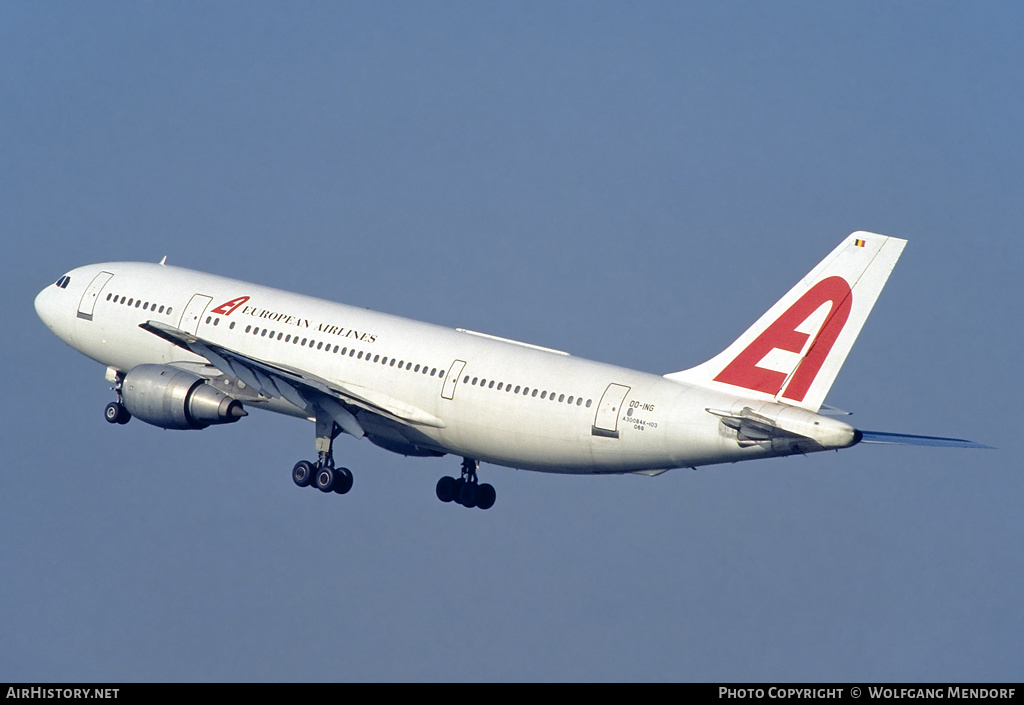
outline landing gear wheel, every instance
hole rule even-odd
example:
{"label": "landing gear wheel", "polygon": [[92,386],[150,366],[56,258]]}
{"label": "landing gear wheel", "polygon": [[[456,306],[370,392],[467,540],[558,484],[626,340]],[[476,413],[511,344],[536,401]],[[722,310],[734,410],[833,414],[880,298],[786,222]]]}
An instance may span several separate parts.
{"label": "landing gear wheel", "polygon": [[478,485],[466,481],[460,488],[457,502],[468,509],[476,506]]}
{"label": "landing gear wheel", "polygon": [[353,476],[350,470],[346,468],[335,468],[334,475],[333,492],[343,495],[350,491],[353,485]]}
{"label": "landing gear wheel", "polygon": [[293,467],[292,474],[292,478],[295,484],[300,487],[306,487],[310,485],[313,479],[315,470],[315,466],[308,461],[300,461]]}
{"label": "landing gear wheel", "polygon": [[104,414],[107,421],[112,424],[117,424],[124,425],[131,419],[131,415],[121,402],[111,402],[106,406]]}
{"label": "landing gear wheel", "polygon": [[325,466],[317,469],[314,481],[316,486],[321,492],[328,493],[334,490],[336,476],[336,472],[334,468]]}
{"label": "landing gear wheel", "polygon": [[444,476],[437,482],[436,489],[436,494],[439,500],[446,503],[452,502],[456,495],[456,485],[457,481],[453,478],[448,476]]}
{"label": "landing gear wheel", "polygon": [[485,510],[490,508],[494,505],[496,498],[496,491],[492,485],[485,483],[478,486],[477,490],[476,505],[480,509]]}

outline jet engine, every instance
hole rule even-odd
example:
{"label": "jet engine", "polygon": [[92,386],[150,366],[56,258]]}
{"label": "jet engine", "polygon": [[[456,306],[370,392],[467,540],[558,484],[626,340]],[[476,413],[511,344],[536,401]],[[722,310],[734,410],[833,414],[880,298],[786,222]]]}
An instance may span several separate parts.
{"label": "jet engine", "polygon": [[135,367],[128,372],[123,381],[121,390],[124,407],[134,416],[147,423],[167,429],[201,429],[214,424],[232,423],[247,415],[240,401],[221,392],[198,375],[166,365],[144,364]]}

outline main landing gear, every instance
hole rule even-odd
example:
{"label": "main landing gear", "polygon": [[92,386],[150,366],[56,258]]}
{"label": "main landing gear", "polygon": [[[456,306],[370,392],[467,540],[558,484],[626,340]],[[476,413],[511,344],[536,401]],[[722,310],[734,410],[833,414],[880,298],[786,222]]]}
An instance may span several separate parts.
{"label": "main landing gear", "polygon": [[324,413],[318,413],[316,417],[316,446],[318,453],[318,459],[315,463],[303,460],[298,462],[292,469],[292,478],[295,484],[300,487],[312,486],[324,493],[346,494],[353,487],[353,476],[349,469],[335,467],[332,448],[334,439],[341,433],[340,427]]}
{"label": "main landing gear", "polygon": [[447,476],[441,478],[436,485],[436,493],[439,500],[446,503],[453,501],[467,508],[477,507],[486,510],[493,506],[496,498],[496,492],[492,485],[486,483],[478,484],[477,472],[479,461],[464,457],[461,472],[461,477],[457,479]]}
{"label": "main landing gear", "polygon": [[300,487],[312,486],[325,493],[345,494],[353,487],[353,475],[349,469],[334,467],[333,458],[321,458],[315,463],[303,460],[297,463],[292,470],[292,478],[296,485]]}

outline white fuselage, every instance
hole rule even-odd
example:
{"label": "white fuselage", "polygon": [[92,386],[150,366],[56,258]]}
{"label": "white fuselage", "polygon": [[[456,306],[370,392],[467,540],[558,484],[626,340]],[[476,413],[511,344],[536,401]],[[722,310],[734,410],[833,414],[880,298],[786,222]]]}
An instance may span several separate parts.
{"label": "white fuselage", "polygon": [[[332,383],[367,390],[440,421],[432,424],[403,424],[360,410],[355,414],[367,435],[391,449],[406,447],[453,454],[510,467],[563,473],[616,473],[657,470],[735,461],[778,454],[767,444],[740,445],[709,409],[738,411],[751,403],[750,397],[667,379],[661,376],[577,358],[564,353],[424,323],[181,268],[143,263],[108,263],[75,268],[64,286],[50,285],[35,300],[38,314],[58,337],[100,363],[123,373],[144,363],[203,365],[206,360],[140,327],[149,320],[165,324],[265,363],[308,372]],[[306,418],[307,412],[279,398],[245,403],[249,409],[261,407]],[[802,411],[832,425],[840,422]]]}

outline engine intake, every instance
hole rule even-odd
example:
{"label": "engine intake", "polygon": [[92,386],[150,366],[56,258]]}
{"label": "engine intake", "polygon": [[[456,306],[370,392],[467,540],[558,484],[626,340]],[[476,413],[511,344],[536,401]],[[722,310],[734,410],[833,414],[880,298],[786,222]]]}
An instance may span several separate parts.
{"label": "engine intake", "polygon": [[195,374],[166,365],[144,364],[135,367],[126,374],[122,386],[122,396],[125,408],[134,416],[147,423],[166,429],[201,429],[214,424],[232,423],[247,415],[240,401],[229,396],[207,383],[205,379]]}

